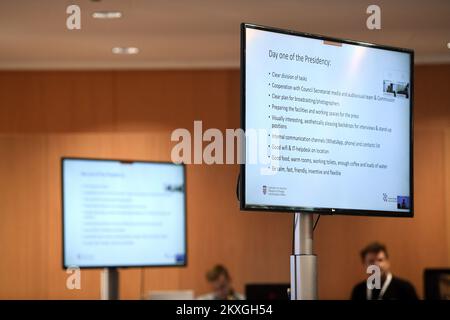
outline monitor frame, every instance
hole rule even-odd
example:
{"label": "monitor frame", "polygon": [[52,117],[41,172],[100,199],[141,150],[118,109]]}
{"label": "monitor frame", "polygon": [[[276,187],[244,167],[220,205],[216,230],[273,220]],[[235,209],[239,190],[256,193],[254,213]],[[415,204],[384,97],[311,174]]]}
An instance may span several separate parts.
{"label": "monitor frame", "polygon": [[[409,155],[410,161],[410,205],[411,207],[409,212],[356,209],[349,209],[314,207],[302,207],[276,206],[270,205],[266,206],[262,205],[250,205],[246,204],[245,188],[245,161],[240,165],[239,190],[240,210],[245,211],[259,211],[282,212],[294,213],[299,212],[329,215],[346,215],[365,216],[388,217],[414,217],[414,190],[413,147],[414,133],[413,122],[414,88],[414,51],[410,49],[394,47],[390,46],[332,37],[278,28],[249,23],[241,23],[240,70],[240,86],[241,90],[240,99],[240,122],[241,128],[245,133],[246,127],[246,29],[249,28],[269,32],[306,38],[361,46],[405,53],[410,55],[410,132],[410,151]],[[244,139],[242,150],[245,160],[246,152],[245,141]]]}
{"label": "monitor frame", "polygon": [[[67,157],[65,156],[60,158],[61,186],[61,209],[62,221],[61,225],[62,233],[62,269],[68,269],[72,267],[77,267],[81,269],[93,269],[116,268],[140,268],[147,267],[145,268],[172,267],[187,267],[188,263],[188,247],[187,240],[188,242],[187,213],[187,191],[186,168],[184,163],[177,164],[170,161],[155,161],[135,160],[123,159],[101,158],[79,157]],[[106,161],[126,163],[130,163],[161,164],[170,164],[176,166],[181,166],[183,171],[184,191],[184,202],[183,206],[184,216],[184,250],[185,256],[184,263],[180,264],[154,264],[146,265],[148,264],[136,265],[114,265],[92,266],[73,266],[65,264],[65,232],[64,228],[65,224],[64,199],[64,160],[75,160],[98,161]]]}

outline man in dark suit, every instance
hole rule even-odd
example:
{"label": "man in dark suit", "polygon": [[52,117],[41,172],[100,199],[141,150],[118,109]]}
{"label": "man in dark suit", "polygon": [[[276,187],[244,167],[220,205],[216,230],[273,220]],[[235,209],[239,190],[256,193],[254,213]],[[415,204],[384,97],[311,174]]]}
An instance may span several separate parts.
{"label": "man in dark suit", "polygon": [[411,283],[398,277],[394,277],[390,271],[390,265],[386,246],[375,241],[374,243],[370,244],[361,251],[361,259],[366,268],[372,265],[378,266],[380,268],[381,280],[381,287],[370,289],[366,281],[360,283],[355,286],[352,292],[351,300],[417,300],[418,298],[415,290]]}

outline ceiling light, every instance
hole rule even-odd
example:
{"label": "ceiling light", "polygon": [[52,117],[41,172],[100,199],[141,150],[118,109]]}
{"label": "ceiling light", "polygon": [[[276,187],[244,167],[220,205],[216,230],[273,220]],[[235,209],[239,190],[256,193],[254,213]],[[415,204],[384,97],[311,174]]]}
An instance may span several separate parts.
{"label": "ceiling light", "polygon": [[135,47],[116,47],[112,48],[112,53],[117,54],[137,54],[139,51],[139,49]]}
{"label": "ceiling light", "polygon": [[447,43],[447,48],[450,49],[450,42]]}
{"label": "ceiling light", "polygon": [[122,17],[122,13],[118,11],[97,11],[99,12],[94,12],[92,13],[92,17],[98,19],[113,19],[120,18]]}

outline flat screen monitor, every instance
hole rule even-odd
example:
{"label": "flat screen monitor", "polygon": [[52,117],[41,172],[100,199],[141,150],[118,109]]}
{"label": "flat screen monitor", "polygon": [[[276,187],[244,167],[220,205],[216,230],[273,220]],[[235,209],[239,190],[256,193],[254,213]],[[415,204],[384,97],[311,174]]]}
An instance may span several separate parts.
{"label": "flat screen monitor", "polygon": [[256,210],[409,217],[413,217],[413,51],[409,50],[272,28],[250,24],[241,24],[241,127],[245,132],[244,163],[241,167],[240,184],[241,210]]}
{"label": "flat screen monitor", "polygon": [[63,255],[63,266],[85,268],[163,266],[186,266],[186,217],[185,194],[185,166],[171,163],[71,158],[63,158],[61,162],[62,168]]}

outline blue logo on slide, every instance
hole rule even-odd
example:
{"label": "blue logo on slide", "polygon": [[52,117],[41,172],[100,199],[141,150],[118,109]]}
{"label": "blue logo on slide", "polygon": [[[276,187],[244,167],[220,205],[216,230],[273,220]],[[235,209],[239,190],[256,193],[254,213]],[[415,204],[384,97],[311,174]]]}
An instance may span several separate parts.
{"label": "blue logo on slide", "polygon": [[185,261],[185,254],[176,254],[175,257],[175,261],[178,263],[184,263]]}

